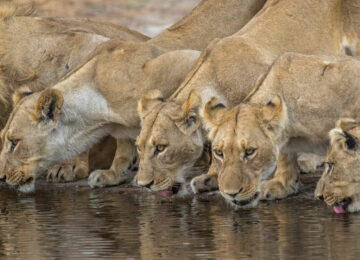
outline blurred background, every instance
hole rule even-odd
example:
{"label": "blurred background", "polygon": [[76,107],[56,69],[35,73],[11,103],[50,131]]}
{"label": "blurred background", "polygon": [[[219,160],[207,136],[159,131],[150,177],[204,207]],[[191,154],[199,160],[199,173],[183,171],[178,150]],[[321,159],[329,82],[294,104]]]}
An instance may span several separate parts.
{"label": "blurred background", "polygon": [[185,15],[201,1],[199,0],[32,0],[25,0],[30,2],[34,2],[38,15],[43,16],[78,17],[85,17],[102,21],[110,22],[128,27],[151,37],[155,36],[164,29],[181,19]]}

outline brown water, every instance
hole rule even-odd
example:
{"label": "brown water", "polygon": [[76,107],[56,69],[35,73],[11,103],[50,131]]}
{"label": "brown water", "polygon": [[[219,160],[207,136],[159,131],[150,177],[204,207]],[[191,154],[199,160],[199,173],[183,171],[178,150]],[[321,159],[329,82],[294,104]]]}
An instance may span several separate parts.
{"label": "brown water", "polygon": [[259,208],[251,210],[233,211],[216,195],[205,198],[191,198],[179,201],[165,201],[146,192],[128,191],[121,191],[117,188],[98,190],[78,189],[74,188],[53,190],[39,189],[34,195],[25,196],[1,187],[0,194],[0,256],[16,257],[22,259],[73,259],[77,258],[118,259],[255,259],[358,259],[360,255],[360,215],[336,215],[319,202],[299,197],[272,203],[262,203]]}

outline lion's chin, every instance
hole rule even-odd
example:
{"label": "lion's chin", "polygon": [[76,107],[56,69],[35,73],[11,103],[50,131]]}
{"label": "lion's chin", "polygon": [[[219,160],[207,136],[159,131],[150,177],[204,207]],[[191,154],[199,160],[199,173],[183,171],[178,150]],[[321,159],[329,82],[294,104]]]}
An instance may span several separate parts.
{"label": "lion's chin", "polygon": [[32,180],[23,184],[18,187],[18,190],[23,193],[31,193],[35,191],[35,181],[33,178]]}
{"label": "lion's chin", "polygon": [[254,196],[247,200],[240,201],[230,200],[225,200],[235,209],[246,209],[253,208],[257,206],[260,199],[258,191]]}

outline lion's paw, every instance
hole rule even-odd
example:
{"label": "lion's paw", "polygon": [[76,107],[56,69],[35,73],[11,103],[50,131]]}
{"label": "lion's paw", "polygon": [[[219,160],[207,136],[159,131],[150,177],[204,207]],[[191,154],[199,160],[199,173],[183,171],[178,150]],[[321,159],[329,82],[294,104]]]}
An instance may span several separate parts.
{"label": "lion's paw", "polygon": [[102,188],[108,186],[113,186],[122,184],[130,181],[129,174],[125,173],[116,173],[112,170],[110,169],[108,170],[96,170],[91,173],[88,179],[88,183],[91,188]]}
{"label": "lion's paw", "polygon": [[71,182],[76,180],[76,176],[71,166],[66,164],[67,165],[56,165],[49,170],[47,176],[47,182],[53,183],[64,182]]}
{"label": "lion's paw", "polygon": [[301,186],[301,182],[297,179],[286,186],[283,185],[283,183],[276,179],[270,179],[272,180],[267,180],[262,183],[261,186],[261,194],[260,198],[263,200],[274,200],[286,198],[287,196],[298,193],[299,190]]}
{"label": "lion's paw", "polygon": [[82,179],[88,176],[88,167],[82,163],[80,162],[75,162],[73,163],[66,163],[58,165],[56,165],[49,170],[47,176],[47,182],[55,183],[62,182],[71,182],[75,181],[79,179]]}
{"label": "lion's paw", "polygon": [[218,190],[218,185],[217,176],[215,175],[202,174],[202,175],[195,177],[192,179],[191,184],[192,191],[196,194]]}

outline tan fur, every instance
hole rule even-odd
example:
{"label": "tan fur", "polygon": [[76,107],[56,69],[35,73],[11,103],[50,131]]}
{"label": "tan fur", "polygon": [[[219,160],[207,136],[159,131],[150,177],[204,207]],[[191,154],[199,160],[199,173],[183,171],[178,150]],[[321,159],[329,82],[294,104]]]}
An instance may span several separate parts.
{"label": "tan fur", "polygon": [[[325,161],[325,169],[317,185],[315,196],[325,201],[330,207],[337,204],[343,206],[345,211],[352,212],[360,211],[360,177],[359,173],[360,161],[359,149],[360,131],[360,123],[354,119],[344,118],[338,121],[335,129],[330,130],[330,144]],[[350,203],[343,204],[346,199],[351,198]]]}
{"label": "tan fur", "polygon": [[19,1],[7,1],[5,0],[0,3],[0,19],[8,19],[9,17],[22,16],[29,16],[33,14],[34,10],[32,4],[26,3],[22,3]]}
{"label": "tan fur", "polygon": [[46,117],[48,117],[44,123],[46,123],[51,120],[56,121],[58,120],[64,101],[63,97],[60,91],[59,91],[55,89],[45,89],[47,90],[43,91],[35,105],[34,109],[30,114],[31,120],[36,124],[41,121]]}
{"label": "tan fur", "polygon": [[17,104],[22,99],[26,96],[33,94],[33,91],[27,86],[23,86],[25,87],[21,87],[17,89],[16,89],[12,96],[12,104]]}
{"label": "tan fur", "polygon": [[148,93],[141,98],[138,104],[138,108],[137,110],[141,118],[142,118],[150,111],[151,111],[154,106],[164,101],[164,99],[162,93],[158,90],[157,89],[153,90],[148,91]]}
{"label": "tan fur", "polygon": [[[39,93],[26,97],[16,106],[3,132],[4,147],[9,140],[7,136],[12,134],[21,135],[21,140],[18,144],[17,153],[8,154],[8,150],[4,149],[2,159],[4,171],[21,175],[20,172],[26,172],[26,178],[32,178],[42,173],[43,169],[52,165],[60,160],[66,159],[82,152],[106,134],[111,134],[121,142],[132,143],[124,148],[118,146],[118,150],[110,170],[96,171],[89,177],[89,184],[93,187],[102,187],[106,185],[114,185],[128,178],[127,169],[133,167],[134,140],[139,131],[140,121],[137,115],[137,102],[146,91],[157,88],[161,90],[165,97],[169,96],[183,80],[199,56],[199,52],[173,49],[193,47],[203,48],[213,38],[233,33],[242,27],[260,8],[264,0],[250,1],[226,0],[207,0],[182,21],[177,27],[165,32],[147,43],[134,43],[112,40],[100,46],[58,84],[53,88],[60,90],[65,101],[59,119],[54,121],[51,127],[46,128],[43,122],[36,124],[29,123],[29,115],[38,99]],[[31,139],[24,136],[25,132],[33,132]],[[26,168],[20,167],[24,162],[32,167]],[[194,29],[202,33],[193,36]],[[221,18],[228,14],[229,18]],[[25,151],[34,151],[29,153]]]}
{"label": "tan fur", "polygon": [[150,38],[123,27],[105,23],[95,22],[88,19],[58,18],[46,18],[23,16],[28,14],[28,11],[19,12],[25,8],[19,7],[13,3],[7,5],[13,12],[0,7],[0,11],[3,10],[4,17],[0,22],[0,105],[1,109],[0,118],[0,126],[4,125],[11,108],[11,104],[9,104],[9,98],[14,90],[25,85],[34,91],[41,90],[56,83],[62,77],[73,68],[88,54],[99,44],[108,38],[115,38],[124,40],[139,41],[144,41]]}
{"label": "tan fur", "polygon": [[230,35],[236,32],[251,20],[256,13],[262,8],[266,0],[226,0],[202,0],[198,6],[189,14],[180,21],[164,31],[161,35],[150,40],[151,43],[155,45],[169,50],[182,49],[188,49],[201,50],[205,48],[209,42],[216,38],[222,38]]}
{"label": "tan fur", "polygon": [[[203,110],[205,103],[215,96],[226,106],[230,107],[239,103],[247,97],[255,84],[260,85],[262,81],[261,75],[266,74],[270,66],[277,57],[287,51],[291,51],[308,54],[337,54],[344,53],[346,46],[342,38],[351,37],[354,41],[357,34],[346,34],[343,29],[347,27],[346,33],[356,28],[356,23],[360,18],[356,13],[352,13],[352,24],[343,10],[348,8],[349,1],[335,0],[312,0],[308,1],[298,0],[268,0],[261,11],[242,29],[232,36],[216,41],[208,47],[186,79],[170,99],[155,108],[144,117],[138,144],[144,152],[140,153],[140,166],[138,182],[143,185],[154,182],[153,189],[168,189],[174,183],[183,182],[184,177],[201,153],[203,144],[207,139],[207,131],[202,123],[191,135],[182,132],[175,120],[181,113],[181,107],[187,102],[190,92],[196,90],[202,99],[202,103],[198,111]],[[153,156],[154,148],[159,140],[167,144],[167,148],[161,156]],[[172,179],[168,183],[162,182],[163,179]],[[204,187],[204,183],[192,183]],[[197,180],[207,180],[205,176]],[[358,10],[354,8],[351,12]],[[200,118],[199,114],[194,116]]]}
{"label": "tan fur", "polygon": [[[0,3],[0,124],[0,128],[3,128],[12,108],[10,96],[13,96],[13,104],[18,103],[23,97],[31,94],[35,91],[39,91],[54,84],[75,66],[98,45],[109,38],[136,41],[144,41],[150,39],[139,33],[120,26],[101,22],[95,22],[88,19],[30,17],[34,10],[28,5],[20,5],[12,1]],[[59,178],[64,175],[69,176],[75,174],[68,169],[75,169],[76,173],[81,168],[81,172],[88,171],[84,164],[87,164],[87,159],[82,162],[78,159],[73,159],[62,166],[57,166],[49,172],[50,176],[54,171]],[[111,156],[111,151],[103,148],[106,156]],[[69,167],[73,161],[77,164]],[[85,177],[82,172],[78,177]],[[98,153],[92,156],[99,157]]]}
{"label": "tan fur", "polygon": [[[75,180],[83,179],[88,177],[90,165],[89,164],[89,156],[88,151],[78,156],[63,163],[59,165],[56,165],[49,170],[46,178],[47,182],[51,183],[64,182],[72,182]],[[108,149],[105,145],[107,151],[101,152],[103,153],[97,151],[97,155],[108,154],[107,148]],[[91,157],[92,159],[97,157]],[[95,146],[92,150],[96,147]]]}
{"label": "tan fur", "polygon": [[[358,102],[359,87],[357,71],[360,67],[360,61],[348,57],[326,56],[310,56],[290,53],[282,56],[276,61],[261,84],[253,93],[247,102],[234,107],[230,110],[221,110],[223,120],[219,122],[213,121],[211,115],[217,111],[208,109],[204,111],[204,121],[209,127],[209,137],[212,142],[213,148],[214,161],[221,164],[219,172],[219,187],[222,195],[235,206],[255,206],[259,198],[268,199],[280,199],[299,191],[300,184],[298,176],[297,153],[302,152],[324,153],[327,145],[327,134],[336,118],[353,115],[359,113]],[[272,179],[264,180],[274,172],[276,173]],[[217,155],[221,150],[222,156]]]}

